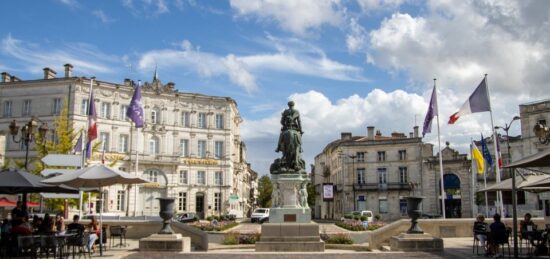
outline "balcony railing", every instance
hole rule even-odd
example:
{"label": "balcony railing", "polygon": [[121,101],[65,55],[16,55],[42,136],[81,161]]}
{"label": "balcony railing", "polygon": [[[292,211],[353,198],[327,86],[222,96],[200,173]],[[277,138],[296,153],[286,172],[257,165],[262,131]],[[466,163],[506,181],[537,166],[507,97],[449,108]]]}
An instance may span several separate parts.
{"label": "balcony railing", "polygon": [[368,183],[354,184],[353,186],[354,190],[359,191],[377,191],[398,190],[411,190],[411,186],[407,183],[395,182],[392,182],[388,183]]}

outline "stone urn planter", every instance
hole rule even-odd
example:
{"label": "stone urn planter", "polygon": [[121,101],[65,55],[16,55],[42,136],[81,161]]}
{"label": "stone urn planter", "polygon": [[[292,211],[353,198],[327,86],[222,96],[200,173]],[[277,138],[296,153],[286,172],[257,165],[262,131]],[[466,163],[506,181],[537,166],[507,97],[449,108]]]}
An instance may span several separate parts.
{"label": "stone urn planter", "polygon": [[162,229],[157,233],[159,234],[174,234],[174,232],[171,228],[170,225],[170,221],[173,216],[174,212],[174,206],[175,198],[156,198],[159,200],[160,204],[160,210],[159,214],[160,216],[163,220],[163,225]]}
{"label": "stone urn planter", "polygon": [[411,196],[410,197],[406,197],[407,203],[407,211],[408,215],[411,219],[411,226],[407,232],[409,234],[422,234],[424,233],[422,229],[418,226],[417,221],[420,216],[421,216],[421,212],[420,205],[423,199],[423,197],[419,197]]}

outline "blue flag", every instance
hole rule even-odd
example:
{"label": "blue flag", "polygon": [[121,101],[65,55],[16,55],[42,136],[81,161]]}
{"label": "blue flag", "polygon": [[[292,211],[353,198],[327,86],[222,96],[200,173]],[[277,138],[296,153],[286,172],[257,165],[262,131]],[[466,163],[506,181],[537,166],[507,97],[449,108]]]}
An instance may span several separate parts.
{"label": "blue flag", "polygon": [[74,147],[73,148],[73,153],[82,152],[82,132],[81,132],[79,137]]}
{"label": "blue flag", "polygon": [[139,80],[137,86],[135,86],[135,90],[132,99],[128,108],[126,114],[135,124],[136,129],[137,128],[142,128],[144,124],[144,114],[143,107],[141,101],[141,83]]}
{"label": "blue flag", "polygon": [[433,118],[438,115],[437,94],[435,85],[434,85],[428,110],[424,121],[422,134],[424,137],[426,133],[431,133],[431,127]]}
{"label": "blue flag", "polygon": [[492,166],[493,162],[492,163],[492,158],[486,143],[484,138],[482,134],[481,135],[481,143],[483,156],[485,160],[486,160],[490,167]]}

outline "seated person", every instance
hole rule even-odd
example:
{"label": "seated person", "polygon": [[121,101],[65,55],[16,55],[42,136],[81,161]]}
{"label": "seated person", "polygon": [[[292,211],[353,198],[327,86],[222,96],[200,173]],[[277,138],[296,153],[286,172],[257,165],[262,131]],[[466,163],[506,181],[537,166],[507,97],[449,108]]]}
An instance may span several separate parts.
{"label": "seated person", "polygon": [[94,215],[93,217],[92,215],[90,225],[89,223],[88,228],[90,232],[90,236],[89,249],[93,252],[95,252],[95,245],[94,247],[95,242],[98,238],[100,233],[99,226],[99,225]]}
{"label": "seated person", "polygon": [[508,242],[508,235],[506,227],[501,221],[501,217],[500,214],[496,213],[493,217],[494,221],[489,227],[490,231],[488,237],[488,245],[489,247],[488,254],[492,254],[496,255],[498,252],[498,248],[500,244],[503,244]]}
{"label": "seated person", "polygon": [[28,217],[23,217],[21,222],[19,225],[12,227],[11,232],[16,235],[31,235],[32,233],[32,227],[28,222]]}
{"label": "seated person", "polygon": [[483,215],[478,215],[474,224],[473,229],[474,234],[476,239],[479,240],[479,241],[483,248],[487,251],[486,241],[487,241],[488,224],[484,222],[485,218]]}
{"label": "seated person", "polygon": [[50,233],[55,231],[54,227],[55,227],[54,221],[53,220],[48,213],[46,213],[41,225],[39,227],[38,232],[46,234]]}
{"label": "seated person", "polygon": [[73,218],[73,222],[67,225],[67,228],[66,226],[67,231],[76,231],[79,233],[85,232],[84,231],[85,229],[83,225],[79,223],[80,216],[78,215],[74,215]]}
{"label": "seated person", "polygon": [[536,246],[535,241],[540,239],[541,238],[540,234],[536,231],[536,227],[537,227],[531,219],[532,217],[530,213],[526,213],[524,216],[524,220],[520,221],[520,238],[523,239],[528,239],[531,244],[531,245]]}

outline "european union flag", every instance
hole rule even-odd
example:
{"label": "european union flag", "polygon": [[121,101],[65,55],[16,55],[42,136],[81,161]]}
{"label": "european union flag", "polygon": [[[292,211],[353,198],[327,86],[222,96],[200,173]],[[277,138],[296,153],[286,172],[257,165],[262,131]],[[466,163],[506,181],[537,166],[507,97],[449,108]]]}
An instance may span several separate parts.
{"label": "european union flag", "polygon": [[483,156],[485,160],[486,160],[489,165],[489,167],[491,167],[493,163],[492,160],[492,158],[486,143],[484,138],[482,134],[481,135],[481,143]]}

